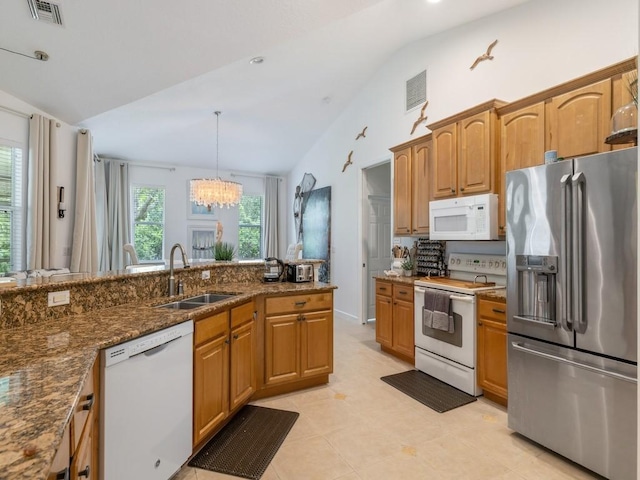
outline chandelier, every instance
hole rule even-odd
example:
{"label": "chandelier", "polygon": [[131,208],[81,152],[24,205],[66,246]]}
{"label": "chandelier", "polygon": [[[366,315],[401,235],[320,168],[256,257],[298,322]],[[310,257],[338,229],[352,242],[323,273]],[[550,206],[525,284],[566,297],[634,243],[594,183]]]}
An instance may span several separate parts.
{"label": "chandelier", "polygon": [[216,178],[212,179],[193,179],[190,183],[190,201],[202,206],[206,206],[210,209],[213,207],[228,207],[237,205],[241,199],[243,189],[241,183],[223,180],[218,176],[219,152],[219,121],[220,111],[215,111],[216,119]]}

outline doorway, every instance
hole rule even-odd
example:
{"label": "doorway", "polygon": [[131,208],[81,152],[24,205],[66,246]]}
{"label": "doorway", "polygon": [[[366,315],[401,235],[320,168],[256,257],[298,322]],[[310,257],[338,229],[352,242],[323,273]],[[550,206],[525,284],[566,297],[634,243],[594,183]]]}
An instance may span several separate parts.
{"label": "doorway", "polygon": [[392,238],[391,225],[391,161],[385,161],[384,163],[371,167],[363,169],[363,206],[362,213],[363,251],[365,252],[363,264],[363,309],[362,324],[375,319],[375,281],[373,277],[384,274],[384,270],[389,270],[391,263],[391,242]]}

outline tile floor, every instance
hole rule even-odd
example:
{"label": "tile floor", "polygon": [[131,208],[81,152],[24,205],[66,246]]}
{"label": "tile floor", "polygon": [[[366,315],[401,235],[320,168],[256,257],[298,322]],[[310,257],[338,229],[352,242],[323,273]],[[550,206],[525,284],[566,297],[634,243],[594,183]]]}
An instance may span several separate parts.
{"label": "tile floor", "polygon": [[[375,340],[375,324],[364,325],[336,317],[335,322],[334,372],[329,385],[253,402],[258,405],[300,412],[299,418],[263,476],[262,480],[325,480],[392,479],[528,480],[593,479],[601,478],[526,440],[508,429],[505,409],[480,397],[478,401],[442,414],[438,414],[378,379],[382,376],[405,371],[412,366],[381,352]],[[219,480],[237,478],[185,466],[172,480]]]}

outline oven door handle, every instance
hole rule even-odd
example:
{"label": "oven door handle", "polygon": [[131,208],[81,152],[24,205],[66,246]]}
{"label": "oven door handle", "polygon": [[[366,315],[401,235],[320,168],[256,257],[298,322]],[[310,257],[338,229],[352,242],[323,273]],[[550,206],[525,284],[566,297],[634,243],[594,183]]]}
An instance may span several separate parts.
{"label": "oven door handle", "polygon": [[473,296],[466,296],[450,295],[450,300],[455,300],[464,302],[469,303],[474,303],[475,301],[475,297]]}

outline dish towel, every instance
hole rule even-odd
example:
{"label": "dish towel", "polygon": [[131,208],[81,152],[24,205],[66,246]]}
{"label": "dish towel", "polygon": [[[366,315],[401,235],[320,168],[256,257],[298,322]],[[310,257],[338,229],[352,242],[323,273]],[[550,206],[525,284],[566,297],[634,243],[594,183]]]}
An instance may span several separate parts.
{"label": "dish towel", "polygon": [[425,328],[430,328],[450,333],[454,333],[454,321],[451,308],[451,302],[449,294],[445,292],[441,292],[433,290],[426,290],[424,296],[423,319],[423,332],[426,336]]}

